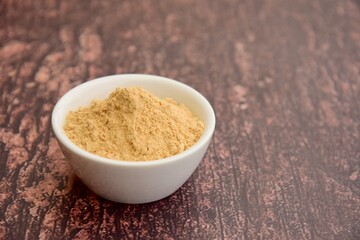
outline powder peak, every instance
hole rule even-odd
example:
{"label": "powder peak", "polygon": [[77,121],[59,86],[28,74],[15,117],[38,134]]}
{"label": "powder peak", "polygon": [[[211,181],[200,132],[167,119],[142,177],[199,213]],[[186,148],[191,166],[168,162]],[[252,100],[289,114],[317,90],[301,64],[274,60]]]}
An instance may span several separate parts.
{"label": "powder peak", "polygon": [[77,145],[87,151],[104,157],[121,160],[138,161],[153,160],[168,157],[179,153],[191,147],[200,137],[204,129],[204,124],[195,116],[191,112],[186,106],[178,103],[172,99],[161,99],[140,87],[128,87],[126,88],[118,88],[112,92],[106,100],[96,101],[89,106],[81,108],[76,111],[70,112],[67,116],[64,128],[66,134]]}

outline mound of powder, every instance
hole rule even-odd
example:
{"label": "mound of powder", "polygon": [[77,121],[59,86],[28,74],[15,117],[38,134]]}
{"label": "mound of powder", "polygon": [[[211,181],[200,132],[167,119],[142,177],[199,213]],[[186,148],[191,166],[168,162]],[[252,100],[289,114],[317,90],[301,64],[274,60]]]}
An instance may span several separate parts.
{"label": "mound of powder", "polygon": [[126,88],[118,88],[110,94],[107,100],[95,101],[88,107],[82,107],[75,111],[70,111],[66,118],[64,129],[67,136],[77,145],[81,148],[94,154],[108,158],[121,160],[136,161],[156,160],[177,154],[189,148],[199,139],[203,132],[204,128],[204,124],[185,106],[176,102],[171,99],[161,99],[153,95],[140,87],[130,87]]}

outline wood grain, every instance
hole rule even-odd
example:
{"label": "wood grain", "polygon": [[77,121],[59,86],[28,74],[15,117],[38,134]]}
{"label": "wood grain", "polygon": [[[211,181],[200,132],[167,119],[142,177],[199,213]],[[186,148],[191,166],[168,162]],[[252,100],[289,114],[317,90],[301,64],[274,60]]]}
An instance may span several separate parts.
{"label": "wood grain", "polygon": [[[316,0],[312,1],[260,0],[136,1],[69,1],[65,0],[25,1],[1,0],[0,8],[0,239],[360,239],[360,1]],[[173,78],[192,86],[206,96],[216,111],[217,125],[213,140],[201,165],[185,185],[172,196],[157,202],[141,205],[123,205],[100,198],[88,190],[75,175],[60,150],[51,131],[50,116],[54,104],[69,89],[89,79],[117,73],[149,73]]]}

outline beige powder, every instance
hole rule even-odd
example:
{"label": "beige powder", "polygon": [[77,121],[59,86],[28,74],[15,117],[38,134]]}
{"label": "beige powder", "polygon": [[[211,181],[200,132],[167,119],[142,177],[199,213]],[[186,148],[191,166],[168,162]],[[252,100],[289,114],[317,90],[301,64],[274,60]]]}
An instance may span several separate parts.
{"label": "beige powder", "polygon": [[76,144],[83,149],[94,154],[108,158],[121,160],[138,161],[153,160],[168,157],[179,153],[189,148],[199,139],[203,132],[204,128],[204,124],[196,117],[191,112],[186,106],[178,103],[171,99],[161,99],[153,95],[140,87],[129,87],[127,88],[119,88],[110,94],[108,99],[101,101],[95,101],[88,107],[83,107],[68,113],[64,128],[66,135]]}

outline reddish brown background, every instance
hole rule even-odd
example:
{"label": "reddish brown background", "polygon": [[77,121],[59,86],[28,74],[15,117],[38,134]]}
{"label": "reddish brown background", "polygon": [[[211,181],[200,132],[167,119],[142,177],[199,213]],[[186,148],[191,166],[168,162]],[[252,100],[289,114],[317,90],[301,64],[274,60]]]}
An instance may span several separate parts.
{"label": "reddish brown background", "polygon": [[[360,239],[360,2],[356,0],[220,0],[145,1],[85,0],[78,1],[62,0],[31,1],[0,0],[0,239],[205,239]],[[69,89],[87,80],[116,73],[148,73],[174,78],[193,87],[206,96],[215,109],[218,122],[214,138],[202,163],[186,184],[172,196],[157,202],[141,205],[124,205],[102,199],[90,192],[77,178],[59,150],[50,127],[50,115],[55,102]]]}

